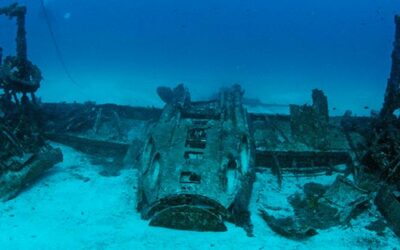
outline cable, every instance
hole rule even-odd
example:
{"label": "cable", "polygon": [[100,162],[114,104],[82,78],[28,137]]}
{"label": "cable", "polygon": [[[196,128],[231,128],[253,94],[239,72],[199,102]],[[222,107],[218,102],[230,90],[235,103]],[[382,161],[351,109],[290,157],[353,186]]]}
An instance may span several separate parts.
{"label": "cable", "polygon": [[40,0],[41,4],[41,6],[45,19],[47,26],[49,32],[54,46],[56,51],[57,57],[66,75],[71,82],[78,87],[80,87],[80,86],[77,82],[72,76],[70,72],[67,67],[62,55],[61,50],[58,44],[48,15],[44,2],[44,0]]}

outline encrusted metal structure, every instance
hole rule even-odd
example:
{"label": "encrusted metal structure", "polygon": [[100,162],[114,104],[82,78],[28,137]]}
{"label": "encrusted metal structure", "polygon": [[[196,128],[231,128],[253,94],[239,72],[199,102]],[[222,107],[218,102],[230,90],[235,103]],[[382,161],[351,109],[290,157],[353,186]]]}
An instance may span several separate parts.
{"label": "encrusted metal structure", "polygon": [[393,45],[392,58],[392,64],[390,76],[387,84],[384,103],[379,116],[375,120],[372,134],[370,137],[368,151],[363,160],[369,171],[375,174],[381,183],[380,189],[376,196],[375,202],[379,210],[384,216],[395,233],[400,237],[400,147],[399,143],[400,139],[400,117],[396,113],[400,108],[400,16],[395,16],[395,37]]}
{"label": "encrusted metal structure", "polygon": [[242,104],[243,91],[238,84],[231,88],[221,90],[218,99],[204,102],[168,102],[165,107],[160,118],[151,131],[143,151],[141,163],[138,207],[144,219],[150,219],[150,225],[181,229],[204,231],[222,231],[226,230],[223,220],[232,220],[240,225],[245,220],[248,202],[250,195],[254,173],[253,164],[252,140],[247,119],[247,113]]}
{"label": "encrusted metal structure", "polygon": [[[8,200],[14,198],[18,193],[40,177],[45,171],[62,160],[62,154],[60,149],[54,149],[46,142],[41,129],[40,108],[36,103],[34,94],[40,86],[40,82],[42,78],[39,68],[29,61],[27,55],[27,48],[25,24],[26,7],[15,3],[6,7],[0,8],[0,15],[5,15],[11,19],[15,18],[17,22],[16,49],[16,56],[8,56],[3,60],[2,50],[0,47],[0,200]],[[31,96],[31,101],[28,97],[29,93]]]}
{"label": "encrusted metal structure", "polygon": [[[371,117],[354,117],[348,112],[342,117],[329,117],[327,96],[320,90],[316,89],[312,91],[312,105],[290,105],[290,115],[248,114],[244,105],[257,106],[266,105],[255,99],[243,99],[244,90],[238,85],[223,89],[209,101],[192,101],[188,90],[182,83],[175,88],[159,87],[156,92],[165,103],[164,109],[122,106],[111,104],[98,105],[90,102],[82,104],[53,103],[41,104],[36,103],[34,94],[40,86],[41,76],[40,70],[28,60],[25,32],[26,7],[13,4],[0,9],[0,14],[17,20],[16,55],[3,58],[3,52],[0,46],[0,140],[0,201],[14,198],[21,190],[41,176],[43,172],[62,160],[62,152],[48,145],[47,138],[73,147],[90,155],[105,168],[98,174],[105,176],[116,176],[123,165],[137,168],[139,173],[137,207],[143,218],[150,221],[150,225],[177,229],[203,231],[226,231],[225,220],[241,226],[251,235],[252,229],[248,207],[256,172],[272,171],[281,187],[289,176],[329,175],[333,173],[341,174],[330,187],[310,182],[304,185],[304,196],[297,195],[289,197],[295,217],[276,218],[265,209],[260,209],[261,215],[275,232],[290,238],[303,239],[315,235],[317,230],[345,224],[368,207],[372,198],[394,232],[400,235],[399,223],[400,213],[400,120],[395,111],[400,109],[400,17],[395,17],[396,31],[392,60],[392,70],[387,86],[384,105],[379,116]],[[352,174],[354,181],[346,178]]]}
{"label": "encrusted metal structure", "polygon": [[[42,78],[41,72],[38,67],[28,60],[25,24],[25,18],[27,10],[25,6],[21,6],[15,3],[7,7],[0,8],[0,15],[4,15],[10,18],[10,19],[15,18],[17,22],[16,51],[16,56],[8,56],[5,58],[3,63],[0,63],[0,88],[4,90],[6,98],[11,99],[12,96],[18,105],[19,101],[17,94],[22,94],[22,102],[27,104],[28,100],[26,94],[31,94],[31,98],[35,103],[35,96],[34,94],[40,86]],[[0,49],[0,60],[2,57],[2,49]]]}
{"label": "encrusted metal structure", "polygon": [[400,16],[395,15],[395,22],[396,28],[395,33],[395,37],[393,45],[393,49],[391,59],[392,57],[392,64],[390,76],[387,85],[385,95],[384,103],[381,112],[381,117],[385,117],[389,115],[392,115],[395,110],[400,108]]}
{"label": "encrusted metal structure", "polygon": [[329,142],[327,139],[329,119],[328,108],[328,103],[327,98],[323,92],[323,91],[316,89],[312,90],[312,98],[313,102],[312,106],[306,105],[290,105],[291,125],[292,136],[298,141],[303,143],[309,146],[320,149],[325,149],[329,147]]}

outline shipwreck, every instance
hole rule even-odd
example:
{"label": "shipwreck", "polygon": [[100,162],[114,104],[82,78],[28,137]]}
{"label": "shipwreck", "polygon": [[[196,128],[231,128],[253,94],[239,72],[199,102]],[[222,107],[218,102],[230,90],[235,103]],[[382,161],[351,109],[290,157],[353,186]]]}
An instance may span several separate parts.
{"label": "shipwreck", "polygon": [[25,32],[25,7],[15,4],[0,9],[0,14],[17,20],[16,56],[3,57],[0,50],[0,200],[10,200],[27,186],[35,181],[48,169],[62,160],[61,150],[51,146],[49,141],[58,142],[72,147],[89,155],[103,166],[101,176],[114,177],[124,167],[137,169],[137,210],[150,225],[184,230],[207,231],[227,231],[226,222],[232,222],[244,228],[248,234],[252,234],[249,206],[256,175],[266,171],[272,172],[279,185],[285,185],[285,176],[291,175],[300,178],[304,176],[339,175],[335,182],[327,188],[309,183],[304,186],[304,195],[293,197],[291,201],[296,217],[276,218],[261,208],[260,215],[274,231],[287,237],[299,239],[310,237],[331,226],[344,225],[369,206],[375,204],[394,232],[400,235],[400,121],[396,113],[400,108],[400,18],[395,16],[396,32],[392,60],[392,70],[387,85],[385,100],[381,112],[368,117],[356,117],[347,112],[342,116],[329,116],[328,98],[322,90],[314,89],[311,94],[312,105],[290,104],[288,114],[268,114],[247,112],[247,106],[261,104],[256,100],[249,103],[241,86],[237,84],[222,89],[209,100],[192,100],[189,90],[182,83],[175,88],[159,87],[156,91],[165,104],[163,108],[136,107],[107,104],[98,105],[92,102],[80,103],[42,103],[34,96],[42,80],[40,69],[28,60]]}

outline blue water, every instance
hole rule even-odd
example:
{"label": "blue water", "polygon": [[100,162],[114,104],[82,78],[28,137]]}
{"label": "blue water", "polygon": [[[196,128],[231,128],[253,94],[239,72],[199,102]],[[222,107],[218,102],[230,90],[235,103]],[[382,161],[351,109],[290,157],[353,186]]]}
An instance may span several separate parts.
{"label": "blue water", "polygon": [[[64,60],[76,83],[72,83],[62,68],[46,25],[43,11],[40,7],[40,0],[20,1],[28,6],[27,24],[30,59],[42,69],[45,78],[39,93],[43,101],[84,101],[90,99],[99,103],[108,102],[137,105],[161,105],[154,89],[159,85],[173,86],[181,82],[189,86],[195,98],[206,98],[221,86],[239,83],[245,88],[248,97],[258,98],[267,103],[310,103],[311,88],[321,88],[328,94],[332,114],[341,114],[348,108],[359,114],[368,114],[371,109],[380,109],[390,68],[390,57],[394,32],[394,15],[400,12],[400,1],[394,0],[298,0],[263,1],[259,0],[203,0],[199,1],[175,0],[117,0],[113,1],[77,0],[45,0],[45,6]],[[0,45],[6,49],[6,53],[13,53],[15,28],[14,23],[2,17],[0,21]],[[2,5],[13,1],[3,0]]]}

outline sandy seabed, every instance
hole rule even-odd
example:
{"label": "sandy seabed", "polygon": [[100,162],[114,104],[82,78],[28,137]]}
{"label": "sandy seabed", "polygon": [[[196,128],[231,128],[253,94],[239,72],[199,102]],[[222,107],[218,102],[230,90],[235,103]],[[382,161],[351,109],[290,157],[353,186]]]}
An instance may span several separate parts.
{"label": "sandy seabed", "polygon": [[99,174],[101,166],[91,164],[88,157],[66,146],[53,144],[63,150],[64,161],[54,167],[43,177],[13,200],[0,204],[0,249],[175,249],[325,249],[400,249],[400,240],[388,228],[382,237],[364,228],[373,220],[375,211],[367,212],[352,221],[349,227],[336,227],[320,231],[318,235],[303,241],[290,240],[277,234],[270,229],[258,214],[259,201],[263,199],[263,206],[278,208],[276,215],[286,215],[292,212],[286,197],[302,189],[303,184],[312,181],[324,184],[332,183],[336,176],[299,178],[288,176],[284,177],[282,189],[278,188],[276,178],[268,173],[258,174],[250,206],[254,228],[254,237],[248,237],[242,228],[227,223],[228,232],[200,232],[182,231],[148,226],[148,222],[141,219],[139,214],[135,209],[137,172],[133,169],[122,170],[118,176],[106,177]]}

